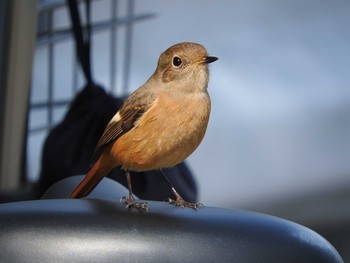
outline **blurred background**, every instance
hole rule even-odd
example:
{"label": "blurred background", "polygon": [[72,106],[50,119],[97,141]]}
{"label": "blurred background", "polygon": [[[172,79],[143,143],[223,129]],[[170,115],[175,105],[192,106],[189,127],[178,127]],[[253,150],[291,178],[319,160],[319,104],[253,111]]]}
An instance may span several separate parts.
{"label": "blurred background", "polygon": [[[329,240],[341,254],[345,262],[350,259],[350,85],[350,15],[350,2],[342,0],[262,0],[228,0],[224,1],[196,0],[161,1],[94,0],[92,4],[92,61],[94,78],[111,93],[117,96],[125,96],[143,84],[154,71],[160,53],[175,43],[186,41],[196,42],[205,46],[210,55],[219,57],[218,61],[210,65],[209,93],[212,99],[212,113],[207,133],[202,144],[187,162],[195,177],[200,193],[200,201],[209,206],[245,209],[271,214],[300,223],[318,232]],[[75,94],[84,83],[81,70],[77,67],[68,11],[63,0],[40,0],[32,9],[34,32],[32,56],[28,55],[27,64],[30,65],[28,91],[18,91],[23,98],[23,106],[13,105],[15,111],[28,109],[28,124],[24,141],[24,172],[28,182],[35,182],[39,175],[42,146],[50,128],[61,120]]]}

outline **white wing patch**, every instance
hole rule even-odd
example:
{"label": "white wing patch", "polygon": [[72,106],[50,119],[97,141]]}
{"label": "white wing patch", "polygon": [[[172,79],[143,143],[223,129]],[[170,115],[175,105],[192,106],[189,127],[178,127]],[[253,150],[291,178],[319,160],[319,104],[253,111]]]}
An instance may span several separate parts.
{"label": "white wing patch", "polygon": [[110,121],[110,123],[115,122],[119,122],[117,121],[121,120],[121,116],[119,112],[119,110],[113,117]]}

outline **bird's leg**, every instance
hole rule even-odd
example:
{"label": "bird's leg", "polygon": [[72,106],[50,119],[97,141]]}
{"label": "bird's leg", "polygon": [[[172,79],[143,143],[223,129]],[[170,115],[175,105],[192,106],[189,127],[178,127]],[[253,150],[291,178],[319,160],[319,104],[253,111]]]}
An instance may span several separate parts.
{"label": "bird's leg", "polygon": [[185,208],[184,207],[192,208],[196,210],[204,205],[201,203],[196,202],[194,203],[185,201],[181,196],[175,189],[172,185],[169,180],[165,174],[161,169],[160,171],[161,173],[165,179],[172,191],[175,196],[175,200],[174,200],[170,198],[169,199],[168,203]]}
{"label": "bird's leg", "polygon": [[139,209],[143,209],[147,211],[148,211],[148,203],[146,202],[137,202],[132,192],[132,188],[131,181],[130,173],[129,171],[125,171],[127,180],[129,195],[128,197],[124,197],[120,200],[125,204],[126,204],[126,208],[135,207]]}
{"label": "bird's leg", "polygon": [[177,192],[174,187],[171,187],[171,189],[175,196],[176,197],[175,200],[169,198],[169,203],[178,206],[183,207],[187,207],[192,208],[196,210],[201,207],[203,207],[203,204],[198,202],[196,202],[194,203],[185,201]]}

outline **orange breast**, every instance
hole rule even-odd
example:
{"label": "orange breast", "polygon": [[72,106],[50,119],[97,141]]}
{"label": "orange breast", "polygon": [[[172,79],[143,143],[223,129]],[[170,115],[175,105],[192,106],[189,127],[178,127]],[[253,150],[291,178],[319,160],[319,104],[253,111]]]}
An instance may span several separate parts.
{"label": "orange breast", "polygon": [[134,128],[119,138],[112,146],[110,153],[123,168],[128,170],[141,171],[157,169],[174,166],[185,159],[198,147],[204,136],[208,123],[210,111],[210,100],[207,94],[198,94],[193,96],[175,100],[165,96],[158,98],[154,104],[140,119]]}

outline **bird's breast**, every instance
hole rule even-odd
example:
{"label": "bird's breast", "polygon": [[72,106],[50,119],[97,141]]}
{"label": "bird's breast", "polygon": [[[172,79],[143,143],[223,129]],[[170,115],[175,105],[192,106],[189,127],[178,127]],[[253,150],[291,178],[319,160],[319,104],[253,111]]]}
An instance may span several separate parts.
{"label": "bird's breast", "polygon": [[185,159],[198,147],[204,136],[208,123],[210,112],[210,100],[208,94],[203,92],[198,94],[193,94],[189,96],[180,97],[160,96],[151,107],[138,121],[134,128],[119,138],[114,144],[111,149],[111,153],[118,161],[124,169],[139,171],[158,169],[167,167],[171,167],[179,163]]}

